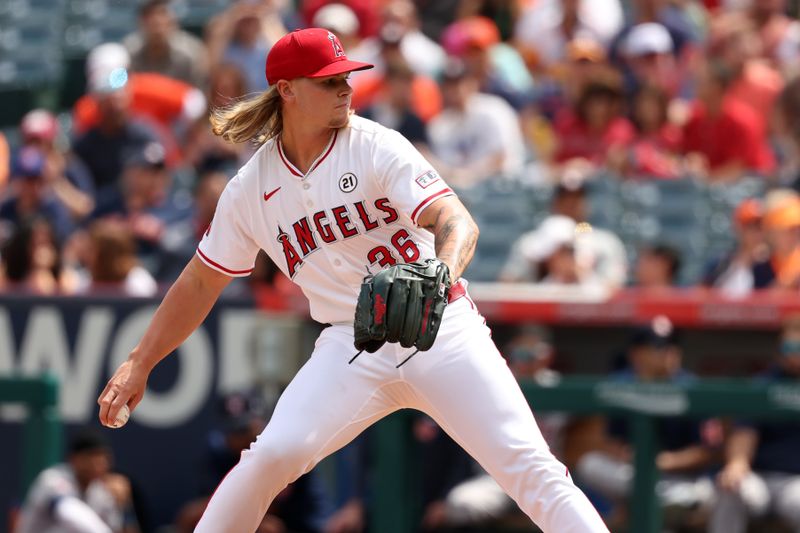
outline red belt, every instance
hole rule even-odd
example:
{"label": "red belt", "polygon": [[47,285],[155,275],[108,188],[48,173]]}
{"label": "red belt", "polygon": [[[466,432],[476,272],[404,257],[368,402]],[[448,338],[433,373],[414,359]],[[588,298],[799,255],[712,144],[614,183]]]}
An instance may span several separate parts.
{"label": "red belt", "polygon": [[462,297],[466,295],[466,289],[464,284],[459,280],[456,284],[451,287],[448,296],[448,303],[452,303]]}

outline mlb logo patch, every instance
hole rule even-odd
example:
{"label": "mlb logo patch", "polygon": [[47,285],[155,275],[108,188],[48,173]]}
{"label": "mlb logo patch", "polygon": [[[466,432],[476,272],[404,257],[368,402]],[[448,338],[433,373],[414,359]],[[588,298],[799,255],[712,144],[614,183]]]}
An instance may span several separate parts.
{"label": "mlb logo patch", "polygon": [[434,183],[441,178],[435,170],[430,170],[416,178],[416,183],[423,189]]}

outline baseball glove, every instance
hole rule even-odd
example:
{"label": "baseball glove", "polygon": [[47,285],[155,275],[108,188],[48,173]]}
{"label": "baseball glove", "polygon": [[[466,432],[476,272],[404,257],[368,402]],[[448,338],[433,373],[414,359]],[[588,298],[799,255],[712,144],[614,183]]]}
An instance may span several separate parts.
{"label": "baseball glove", "polygon": [[360,351],[375,352],[386,342],[394,343],[398,342],[404,347],[416,347],[418,351],[427,351],[432,345],[438,332],[451,284],[448,266],[437,259],[429,259],[421,262],[392,265],[377,273],[364,278],[357,304],[354,325],[354,345]]}

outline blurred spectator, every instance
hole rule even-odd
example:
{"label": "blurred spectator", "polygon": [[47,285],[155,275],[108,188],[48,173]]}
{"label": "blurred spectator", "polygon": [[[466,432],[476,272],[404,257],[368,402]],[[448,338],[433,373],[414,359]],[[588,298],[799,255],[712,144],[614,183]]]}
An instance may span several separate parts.
{"label": "blurred spectator", "polygon": [[663,25],[656,22],[645,22],[634,26],[627,32],[620,45],[620,50],[627,77],[626,82],[626,94],[633,94],[644,84],[654,85],[662,90],[671,98],[677,95],[683,80],[677,68],[678,64],[675,57],[675,45],[669,32]]}
{"label": "blurred spectator", "polygon": [[67,207],[55,191],[54,182],[63,177],[56,173],[57,169],[49,165],[44,153],[33,145],[18,150],[14,157],[9,186],[9,193],[0,204],[0,220],[20,225],[41,217],[51,224],[61,242],[65,240],[74,228],[74,224]]}
{"label": "blurred spectator", "polygon": [[53,192],[69,211],[73,218],[78,221],[90,214],[94,208],[94,189],[91,175],[83,163],[71,153],[63,151],[56,143],[60,128],[56,117],[51,113],[43,109],[33,109],[22,118],[19,128],[24,146],[34,146],[45,156],[45,174]]}
{"label": "blurred spectator", "polygon": [[4,244],[0,253],[2,261],[6,288],[41,295],[49,295],[74,292],[75,281],[71,271],[62,267],[60,246],[54,235],[53,227],[45,219],[35,218],[19,224]]}
{"label": "blurred spectator", "polygon": [[[636,23],[656,22],[664,26],[668,31],[675,46],[676,56],[686,55],[687,50],[692,44],[697,44],[700,40],[706,15],[705,10],[695,2],[682,0],[636,0],[633,6]],[[624,30],[620,36],[624,36]]]}
{"label": "blurred spectator", "polygon": [[[131,107],[132,92],[128,83],[127,70],[116,67],[109,71],[105,66],[97,65],[97,69],[90,69],[95,75],[89,78],[91,94],[78,101],[75,109],[76,123],[80,122],[79,115],[82,101],[96,110],[98,121],[96,125],[87,126],[88,131],[79,135],[74,144],[75,154],[86,164],[92,175],[97,194],[101,194],[106,190],[115,188],[121,176],[124,160],[133,152],[158,139],[154,130],[146,124],[134,119]],[[105,63],[108,56],[128,53],[112,44],[99,47],[94,50],[87,60],[87,65],[93,63],[93,58],[100,58],[98,62]],[[109,63],[114,64],[117,58],[108,58]]]}
{"label": "blurred spectator", "polygon": [[[206,112],[205,98],[201,90],[181,81],[153,72],[129,73],[130,57],[126,49],[118,43],[105,43],[93,49],[86,58],[86,73],[89,92],[77,101],[73,110],[73,129],[79,143],[88,137],[94,142],[98,142],[97,136],[109,143],[126,141],[129,137],[140,138],[145,135],[151,140],[155,135],[167,147],[170,163],[177,163],[181,157],[179,146],[187,127]],[[86,162],[98,182],[105,183],[107,174],[111,174],[111,168],[95,169],[86,157],[85,148],[76,144],[76,152]],[[103,147],[98,151],[115,153],[119,147]],[[143,131],[144,127],[150,130],[146,135]],[[109,178],[115,180],[119,173]]]}
{"label": "blurred spectator", "polygon": [[535,89],[536,95],[536,103],[521,110],[520,115],[526,138],[534,150],[536,159],[552,162],[557,145],[552,122],[566,108],[571,108],[583,93],[586,86],[594,80],[607,75],[611,68],[608,63],[605,50],[599,42],[593,39],[580,37],[572,40],[567,44],[566,58],[564,62],[553,66],[544,74],[537,76]]}
{"label": "blurred spectator", "polygon": [[752,0],[749,12],[750,18],[754,21],[763,43],[765,56],[777,67],[788,80],[800,73],[800,21],[787,15],[788,2],[784,0]]}
{"label": "blurred spectator", "polygon": [[[380,29],[376,35],[366,38],[351,52],[346,49],[348,56],[354,60],[367,62],[376,66],[370,74],[381,75],[387,64],[382,49],[387,42],[395,45],[402,57],[415,72],[416,74],[436,79],[444,67],[446,56],[441,46],[422,33],[419,28],[419,22],[415,5],[411,0],[388,0],[384,3],[381,13]],[[356,80],[365,74],[354,73],[353,79]]]}
{"label": "blurred spectator", "polygon": [[561,62],[565,57],[567,43],[576,38],[587,38],[599,42],[604,48],[620,30],[623,24],[623,12],[620,0],[542,0],[526,3],[518,20],[514,33],[515,39],[533,58],[531,62],[536,70],[545,69],[554,63]]}
{"label": "blurred spectator", "polygon": [[66,462],[51,467],[38,474],[29,492],[15,533],[81,532],[92,533],[135,533],[139,530],[131,504],[131,487],[127,478],[111,471],[113,459],[111,448],[104,438],[94,430],[86,428],[79,431],[70,441],[68,448]]}
{"label": "blurred spectator", "polygon": [[170,172],[166,165],[164,149],[157,143],[150,143],[130,157],[125,165],[120,186],[99,197],[93,218],[101,218],[109,216],[125,221],[137,242],[139,257],[151,271],[157,271],[160,258],[160,247],[167,225],[186,219],[190,213],[191,199],[187,192],[174,188]]}
{"label": "blurred spectator", "polygon": [[227,63],[223,63],[216,66],[211,73],[207,98],[208,104],[207,113],[195,121],[188,131],[186,145],[184,153],[186,162],[193,166],[196,172],[200,174],[210,170],[219,170],[233,174],[239,169],[254,152],[254,148],[243,143],[235,144],[226,141],[212,133],[208,116],[213,110],[225,107],[229,105],[246,94],[245,79],[238,67]]}
{"label": "blurred spectator", "polygon": [[731,297],[742,297],[748,295],[755,289],[762,289],[770,286],[776,278],[762,224],[763,222],[764,208],[761,201],[753,198],[742,201],[734,212],[732,226],[736,233],[737,242],[734,249],[724,256],[713,260],[707,267],[703,282],[704,286],[717,288],[724,294]]}
{"label": "blurred spectator", "polygon": [[634,286],[647,291],[665,291],[676,286],[681,264],[680,253],[674,247],[664,244],[657,244],[641,249],[636,264]]}
{"label": "blurred spectator", "polygon": [[764,222],[768,242],[772,250],[771,264],[775,272],[775,286],[782,288],[797,288],[800,284],[800,199],[794,194],[790,193],[772,202],[768,202]]}
{"label": "blurred spectator", "polygon": [[516,109],[521,109],[532,102],[534,84],[523,59],[514,47],[500,41],[500,34],[494,22],[486,17],[474,16],[458,20],[446,28],[442,36],[443,46],[449,55],[460,58],[464,63],[468,71],[480,81],[480,90],[485,93],[497,95],[503,98]]}
{"label": "blurred spectator", "polygon": [[800,190],[800,76],[786,85],[779,98],[777,107],[773,117],[776,150],[779,154],[781,166],[778,176],[778,183],[782,185],[790,185],[796,190]]}
{"label": "blurred spectator", "polygon": [[209,171],[200,176],[194,192],[194,199],[191,216],[171,224],[167,225],[160,241],[161,251],[161,257],[158,274],[158,279],[164,281],[176,279],[188,262],[195,255],[198,244],[212,222],[218,200],[229,180],[228,175],[214,171]]}
{"label": "blurred spectator", "polygon": [[[382,35],[380,42],[380,57],[383,68],[376,72],[370,71],[353,79],[351,83],[353,90],[351,101],[351,107],[357,111],[367,108],[383,97],[388,89],[388,70],[393,69],[392,75],[398,74],[397,68],[402,69],[404,64],[410,68],[414,60],[407,61],[400,47],[400,42],[396,37]],[[442,111],[442,95],[436,82],[432,79],[422,74],[414,73],[410,83],[408,96],[410,108],[423,122],[428,122]]]}
{"label": "blurred spectator", "polygon": [[[313,27],[318,27],[326,29],[334,33],[339,39],[348,57],[356,57],[357,55],[367,53],[362,46],[362,40],[359,34],[360,26],[358,18],[351,8],[341,3],[333,2],[325,5],[315,12],[311,25]],[[359,74],[358,71],[352,74]],[[366,48],[373,48],[368,46]]]}
{"label": "blurred spectator", "polygon": [[[657,437],[661,450],[656,457],[656,465],[662,477],[655,488],[664,506],[687,510],[699,507],[709,509],[714,495],[713,482],[705,474],[715,459],[714,447],[721,443],[705,441],[702,423],[696,420],[674,416],[664,416],[657,421]],[[682,351],[672,325],[668,318],[662,315],[654,318],[650,323],[636,328],[632,333],[627,352],[628,368],[612,375],[610,381],[622,388],[638,383],[665,383],[677,385],[691,383],[695,378],[682,368]],[[605,431],[599,437],[594,450],[583,455],[578,463],[575,473],[579,482],[619,504],[624,503],[630,493],[634,472],[631,447],[632,431],[628,419],[607,419]]]}
{"label": "blurred spectator", "polygon": [[633,125],[623,114],[623,94],[620,79],[613,75],[605,75],[588,82],[572,108],[566,109],[556,117],[554,127],[556,136],[557,148],[555,154],[555,162],[560,164],[579,159],[587,161],[596,168],[602,168],[609,157],[617,161],[623,157],[625,146],[632,142],[635,136]]}
{"label": "blurred spectator", "polygon": [[[212,491],[239,460],[241,455],[249,453],[249,447],[261,432],[271,412],[261,397],[255,393],[231,393],[223,399],[223,420],[221,425],[209,434],[207,442],[207,454],[202,472],[205,495],[184,505],[177,515],[175,526],[176,533],[191,533],[202,515]],[[289,485],[275,497],[256,533],[322,533],[322,527],[329,512],[329,503],[317,470],[312,470]]]}
{"label": "blurred spectator", "polygon": [[511,177],[520,174],[525,158],[525,147],[517,115],[509,105],[499,97],[480,93],[478,80],[468,72],[462,63],[453,61],[449,64],[444,74],[442,85],[445,109],[427,125],[434,157],[440,162],[436,166],[454,187],[469,187],[486,179],[500,175]]}
{"label": "blurred spectator", "polygon": [[207,25],[205,38],[212,70],[221,63],[229,63],[238,67],[246,79],[248,92],[259,92],[267,89],[267,83],[264,73],[265,57],[274,43],[287,32],[280,15],[279,8],[280,1],[236,0],[231,7],[214,17]]}
{"label": "blurred spectator", "polygon": [[[344,0],[340,3],[348,8],[357,18],[359,29],[359,37],[364,38],[373,37],[379,33],[381,24],[381,19],[380,6],[388,2],[376,2],[373,0]],[[313,25],[313,22],[318,12],[326,6],[333,2],[330,0],[302,0],[296,3],[300,5],[300,10],[305,26]],[[348,57],[353,58],[348,51],[347,52]]]}
{"label": "blurred spectator", "polygon": [[566,50],[566,60],[562,66],[563,71],[559,76],[559,81],[563,86],[563,90],[566,96],[566,104],[574,103],[583,92],[583,88],[593,80],[608,74],[609,67],[605,50],[598,41],[586,38],[577,38],[568,42]]}
{"label": "blurred spectator", "polygon": [[567,217],[573,223],[557,222],[555,227],[562,227],[562,238],[575,246],[575,266],[579,272],[591,273],[589,277],[603,286],[613,290],[623,286],[627,278],[627,256],[621,240],[610,231],[597,227],[592,227],[587,225],[588,205],[587,194],[591,184],[570,174],[565,174],[555,189],[551,207],[551,215],[535,230],[524,234],[517,239],[500,277],[503,282],[530,282],[539,280],[542,274],[540,262],[545,249],[553,244],[548,244],[548,240],[539,240],[545,235],[549,234],[549,230],[540,231],[550,219]]}
{"label": "blurred spectator", "polygon": [[752,109],[729,97],[728,90],[733,80],[733,74],[730,69],[721,63],[712,61],[700,69],[698,81],[698,96],[688,122],[684,127],[684,152],[701,160],[699,171],[704,171],[710,180],[729,180],[739,178],[749,170],[768,176],[775,168],[774,157],[767,143],[766,125],[764,117],[758,116]]}
{"label": "blurred spectator", "polygon": [[508,41],[512,39],[515,27],[519,17],[524,7],[524,2],[520,2],[516,0],[466,0],[461,3],[456,19],[463,19],[468,17],[477,16],[485,17],[493,22],[499,31],[501,40]]}
{"label": "blurred spectator", "polygon": [[522,270],[526,269],[529,275],[534,274],[535,278],[530,281],[549,286],[577,285],[586,288],[606,288],[604,281],[597,276],[595,272],[581,261],[578,254],[578,227],[574,220],[564,215],[550,215],[536,229],[522,236],[515,244],[509,261],[504,268],[502,279],[506,281],[524,281],[526,278],[518,278],[513,274],[522,274]]}
{"label": "blurred spectator", "polygon": [[126,37],[123,43],[131,55],[131,72],[155,72],[200,88],[205,87],[208,73],[207,53],[204,44],[197,38],[187,32],[180,29],[170,6],[170,0],[147,0],[139,6],[138,31]]}
{"label": "blurred spectator", "polygon": [[412,88],[415,77],[413,70],[404,62],[397,61],[387,65],[383,79],[382,90],[376,97],[371,106],[363,110],[360,114],[383,125],[399,132],[416,146],[426,152],[430,152],[427,132],[425,124],[412,108]]}
{"label": "blurred spectator", "polygon": [[88,231],[88,245],[85,254],[86,276],[78,288],[78,292],[100,292],[108,290],[136,297],[148,297],[156,294],[158,287],[150,273],[141,266],[136,256],[136,245],[130,230],[123,222],[108,219],[93,222]]}
{"label": "blurred spectator", "polygon": [[644,85],[640,87],[634,96],[631,107],[631,119],[636,129],[636,137],[629,149],[620,169],[624,175],[642,178],[681,178],[684,172],[682,161],[679,155],[682,144],[682,129],[669,120],[669,98],[663,90],[655,86]]}
{"label": "blurred spectator", "polygon": [[[710,533],[744,533],[751,518],[763,516],[768,513],[775,514],[785,520],[793,531],[800,530],[800,459],[796,451],[800,448],[800,426],[796,421],[785,421],[739,422],[726,443],[726,462],[717,479],[720,488],[719,497],[714,509],[709,529]],[[773,367],[758,380],[763,383],[770,384],[784,384],[795,387],[800,377],[800,315],[791,315],[785,320],[782,332],[779,356]]]}
{"label": "blurred spectator", "polygon": [[779,72],[764,55],[764,44],[752,19],[748,17],[744,11],[735,11],[714,17],[711,23],[707,55],[710,60],[722,62],[732,73],[733,79],[727,91],[727,97],[748,107],[765,120],[770,117],[774,104],[784,85],[784,80]]}

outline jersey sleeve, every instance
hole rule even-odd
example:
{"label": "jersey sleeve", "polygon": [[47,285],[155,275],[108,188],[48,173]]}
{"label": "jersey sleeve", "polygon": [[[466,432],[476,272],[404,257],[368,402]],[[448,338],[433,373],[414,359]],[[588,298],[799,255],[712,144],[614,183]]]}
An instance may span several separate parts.
{"label": "jersey sleeve", "polygon": [[250,229],[251,225],[248,216],[248,196],[245,192],[241,179],[238,175],[229,182],[219,200],[214,217],[197,248],[197,255],[207,266],[221,273],[234,277],[247,276],[252,272],[259,247],[253,238]]}
{"label": "jersey sleeve", "polygon": [[388,130],[378,141],[374,161],[377,176],[391,202],[408,216],[415,225],[421,212],[437,199],[455,194],[433,167],[408,140],[394,130]]}

